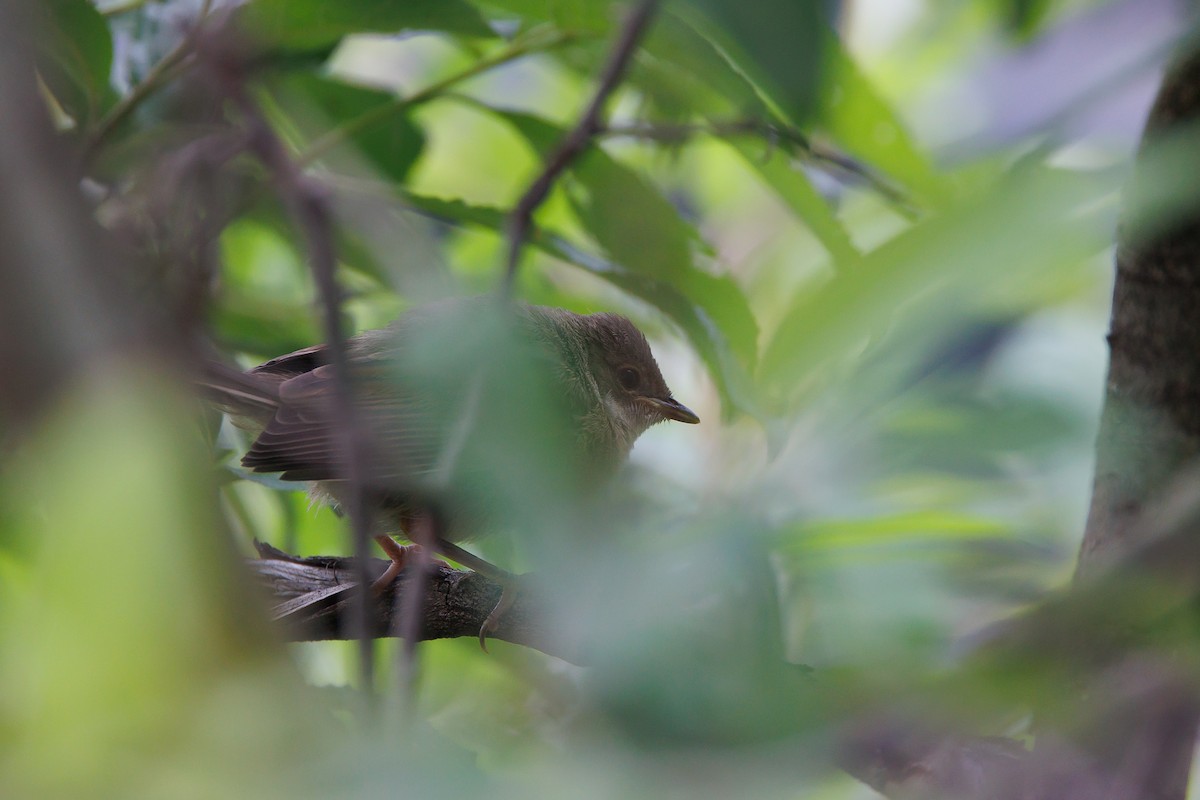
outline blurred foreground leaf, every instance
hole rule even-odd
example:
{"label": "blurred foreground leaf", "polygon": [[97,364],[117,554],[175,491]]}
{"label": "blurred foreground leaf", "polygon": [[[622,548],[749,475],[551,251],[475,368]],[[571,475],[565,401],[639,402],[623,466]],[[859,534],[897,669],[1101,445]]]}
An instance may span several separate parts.
{"label": "blurred foreground leaf", "polygon": [[913,137],[899,114],[875,88],[844,46],[830,33],[827,49],[826,75],[822,83],[818,124],[844,150],[899,183],[922,205],[939,205],[947,201],[950,191],[928,156]]}
{"label": "blurred foreground leaf", "polygon": [[[348,143],[381,175],[391,180],[403,181],[424,147],[424,133],[405,115],[393,111],[398,99],[393,93],[355,85],[309,72],[294,72],[285,76],[280,89],[285,92],[292,108],[291,118],[297,121],[309,142],[347,126],[360,125],[365,115],[381,111],[388,113],[386,124],[365,125],[348,139]],[[362,171],[336,154],[322,156],[331,161],[343,172],[351,174]]]}
{"label": "blurred foreground leaf", "polygon": [[[298,741],[279,735],[285,729],[318,731],[319,710],[294,699],[305,691],[265,628],[246,612],[253,598],[230,581],[235,557],[216,520],[207,488],[196,480],[202,457],[179,401],[152,376],[130,369],[112,369],[59,409],[6,473],[1,490],[16,532],[31,541],[23,588],[0,602],[0,754],[6,789],[16,796],[101,796],[156,797],[269,790],[299,754]],[[220,762],[221,770],[198,768]]]}
{"label": "blurred foreground leaf", "polygon": [[[647,179],[594,146],[568,171],[567,192],[582,223],[604,251],[622,269],[612,272],[591,270],[655,306],[679,323],[707,362],[727,401],[743,411],[753,411],[754,402],[744,393],[746,376],[753,372],[757,359],[757,324],[745,296],[732,277],[714,275],[697,265],[697,253],[709,249],[698,234]],[[566,130],[531,115],[497,112],[526,137],[532,147],[545,158],[566,135]],[[689,309],[680,305],[679,297],[685,298]],[[567,258],[572,264],[581,259]]]}
{"label": "blurred foreground leaf", "polygon": [[400,3],[387,0],[347,0],[331,3],[320,0],[256,0],[243,8],[240,15],[242,23],[264,46],[289,51],[305,52],[330,50],[345,36],[357,33],[396,33],[419,30],[434,30],[473,36],[490,36],[493,32],[474,8],[460,0],[410,0]]}
{"label": "blurred foreground leaf", "polygon": [[814,108],[827,45],[826,24],[812,0],[761,0],[752,4],[733,0],[687,0],[674,5],[674,9],[718,50],[754,87],[776,114],[796,125],[807,122]]}
{"label": "blurred foreground leaf", "polygon": [[89,0],[47,0],[38,4],[43,28],[39,41],[39,73],[56,99],[78,124],[85,125],[107,109],[117,98],[109,83],[109,74],[112,62],[112,39],[106,22]]}
{"label": "blurred foreground leaf", "polygon": [[917,225],[864,257],[854,269],[839,275],[817,289],[804,288],[777,330],[764,355],[761,376],[769,391],[795,399],[804,395],[830,366],[860,357],[861,350],[904,321],[912,334],[933,338],[973,309],[995,311],[1063,264],[1077,262],[1104,247],[1110,218],[1093,202],[1116,188],[1115,173],[1082,173],[1032,166],[1016,172],[973,200]]}
{"label": "blurred foreground leaf", "polygon": [[[746,307],[740,290],[731,278],[715,276],[697,270],[688,277],[688,288],[695,294],[690,297],[673,284],[636,273],[623,266],[585,252],[569,243],[564,237],[546,229],[538,229],[530,237],[530,243],[547,254],[602,278],[632,295],[655,306],[680,326],[707,365],[724,398],[734,408],[753,413],[757,412],[757,401],[750,395],[747,373],[734,354],[728,337],[710,313],[709,307],[732,306],[734,319],[740,316],[739,305]],[[475,225],[503,234],[506,230],[506,215],[502,209],[410,194],[404,198],[412,207],[432,216],[459,224]]]}

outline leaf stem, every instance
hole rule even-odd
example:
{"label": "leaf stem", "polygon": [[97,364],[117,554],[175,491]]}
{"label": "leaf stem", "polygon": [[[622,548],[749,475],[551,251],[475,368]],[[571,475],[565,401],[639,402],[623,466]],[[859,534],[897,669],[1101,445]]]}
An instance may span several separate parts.
{"label": "leaf stem", "polygon": [[376,107],[346,122],[319,138],[297,157],[297,163],[303,167],[312,164],[338,145],[369,128],[384,121],[403,110],[437,97],[456,84],[482,74],[526,55],[555,48],[576,38],[576,34],[555,29],[550,31],[550,35],[539,41],[544,29],[534,29],[526,37],[515,40],[506,47],[491,56],[478,61],[463,70],[431,84],[407,97],[398,97],[391,101]]}
{"label": "leaf stem", "polygon": [[696,136],[705,135],[723,139],[741,136],[753,136],[761,138],[771,145],[781,145],[800,157],[850,175],[870,187],[909,219],[915,219],[920,213],[905,192],[868,166],[842,153],[816,143],[801,131],[791,126],[751,118],[695,123],[640,123],[608,126],[596,133],[603,137],[626,137],[662,143],[681,143]]}
{"label": "leaf stem", "polygon": [[511,296],[525,239],[533,223],[533,214],[546,198],[557,180],[585,150],[605,124],[602,118],[609,98],[620,85],[644,35],[652,23],[659,6],[659,0],[642,0],[628,12],[601,73],[595,92],[575,125],[547,158],[543,168],[523,194],[510,216],[507,227],[508,248],[499,289],[500,295],[506,298]]}
{"label": "leaf stem", "polygon": [[[204,1],[191,27],[181,41],[155,64],[132,90],[113,106],[97,125],[84,149],[82,160],[84,172],[88,169],[106,141],[123,121],[145,100],[166,82],[169,74],[192,53],[198,34],[211,10],[213,0]],[[128,4],[120,10],[130,10],[138,5]]]}

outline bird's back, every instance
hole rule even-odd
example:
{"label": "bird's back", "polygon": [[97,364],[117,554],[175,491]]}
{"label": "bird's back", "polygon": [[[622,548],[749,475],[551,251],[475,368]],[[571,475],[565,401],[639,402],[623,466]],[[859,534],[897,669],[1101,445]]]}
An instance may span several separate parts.
{"label": "bird's back", "polygon": [[[588,389],[573,377],[582,351],[568,352],[553,334],[554,321],[540,311],[523,306],[515,321],[494,314],[492,305],[460,301],[407,313],[387,328],[354,336],[347,343],[357,413],[366,431],[367,474],[376,497],[400,516],[417,504],[436,503],[469,511],[465,516],[502,516],[504,507],[541,493],[559,497],[577,491],[585,475],[587,454],[581,449],[579,419],[586,411]],[[344,429],[336,414],[333,371],[323,344],[280,356],[253,369],[246,375],[274,396],[274,408],[265,416],[258,407],[261,429],[242,461],[245,468],[260,472],[278,472],[284,480],[313,481],[333,488],[346,476]]]}

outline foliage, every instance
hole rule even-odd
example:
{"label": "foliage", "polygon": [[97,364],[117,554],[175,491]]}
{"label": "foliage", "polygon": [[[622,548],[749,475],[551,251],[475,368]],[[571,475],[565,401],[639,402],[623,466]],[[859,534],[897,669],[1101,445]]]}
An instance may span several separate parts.
{"label": "foliage", "polygon": [[[159,375],[86,386],[50,414],[3,475],[0,523],[0,771],[18,796],[320,796],[361,794],[618,797],[763,795],[863,796],[822,758],[841,723],[906,681],[919,684],[947,664],[954,636],[1032,601],[1061,581],[1082,524],[1102,375],[1110,244],[1121,172],[1102,156],[1071,163],[1065,148],[1022,137],[949,164],[928,142],[946,108],[917,102],[938,79],[968,66],[972,48],[1003,48],[1071,23],[1080,2],[933,2],[905,39],[857,51],[835,32],[833,3],[678,0],[664,5],[600,133],[537,212],[517,290],[527,302],[626,313],[650,334],[671,387],[705,422],[699,429],[656,428],[639,443],[617,504],[570,553],[535,538],[479,542],[485,556],[513,567],[534,565],[562,583],[564,618],[589,630],[602,657],[587,670],[499,644],[490,658],[465,641],[424,644],[418,707],[406,727],[365,724],[354,685],[353,648],[336,643],[278,647],[240,583],[220,530],[229,527],[242,554],[254,536],[303,554],[349,552],[342,520],[281,483],[234,467],[245,441],[228,425],[219,434],[220,463],[210,470],[185,404]],[[500,281],[507,213],[585,105],[621,21],[622,5],[579,0],[287,1],[126,3],[46,2],[37,71],[61,132],[105,194],[95,212],[118,236],[137,229],[139,249],[179,233],[179,220],[215,216],[221,271],[208,300],[212,336],[248,364],[320,340],[305,249],[265,171],[246,157],[200,168],[222,176],[200,194],[179,156],[239,115],[200,75],[189,22],[214,31],[230,13],[253,51],[248,93],[332,200],[346,315],[355,329],[378,327],[405,308],[445,296],[491,291]],[[1020,732],[1017,713],[973,719],[981,733]],[[390,669],[382,670],[380,706],[396,706]],[[153,279],[170,288],[186,266],[172,261]],[[147,582],[114,587],[132,561]]]}

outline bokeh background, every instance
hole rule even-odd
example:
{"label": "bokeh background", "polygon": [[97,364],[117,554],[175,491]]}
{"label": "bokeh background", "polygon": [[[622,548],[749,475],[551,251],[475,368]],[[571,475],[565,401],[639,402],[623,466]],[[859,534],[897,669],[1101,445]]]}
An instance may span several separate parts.
{"label": "bokeh background", "polygon": [[[351,553],[345,521],[292,486],[238,468],[244,437],[226,422],[207,430],[179,374],[129,348],[97,356],[34,415],[7,414],[0,515],[0,794],[13,797],[438,796],[870,798],[875,793],[829,765],[843,726],[952,670],[980,629],[1034,603],[1069,580],[1086,513],[1104,375],[1114,239],[1132,155],[1164,61],[1187,24],[1185,3],[1162,0],[879,0],[736,3],[667,3],[612,108],[597,147],[551,193],[520,271],[516,294],[527,302],[627,314],[648,334],[674,395],[700,414],[702,426],[656,426],[638,442],[617,497],[574,555],[539,558],[535,538],[492,536],[474,547],[497,564],[559,575],[568,624],[589,625],[603,657],[586,668],[500,642],[485,656],[471,639],[422,643],[416,707],[396,724],[395,641],[380,641],[376,687],[361,687],[354,642],[282,644],[239,562],[256,538],[302,555]],[[504,217],[587,101],[623,8],[599,2],[344,3],[254,1],[233,12],[262,57],[245,82],[267,121],[330,194],[350,329],[378,328],[412,305],[495,289],[505,254]],[[83,155],[81,193],[127,267],[132,310],[176,308],[188,255],[207,254],[200,329],[245,366],[323,339],[305,247],[260,166],[186,161],[186,147],[237,121],[186,49],[196,20],[214,30],[231,6],[194,0],[54,0],[31,27],[42,99],[64,152]],[[1023,736],[1029,709],[988,700],[1020,689],[976,684],[945,698],[945,711],[983,734]],[[85,304],[78,333],[105,329],[104,310]]]}

